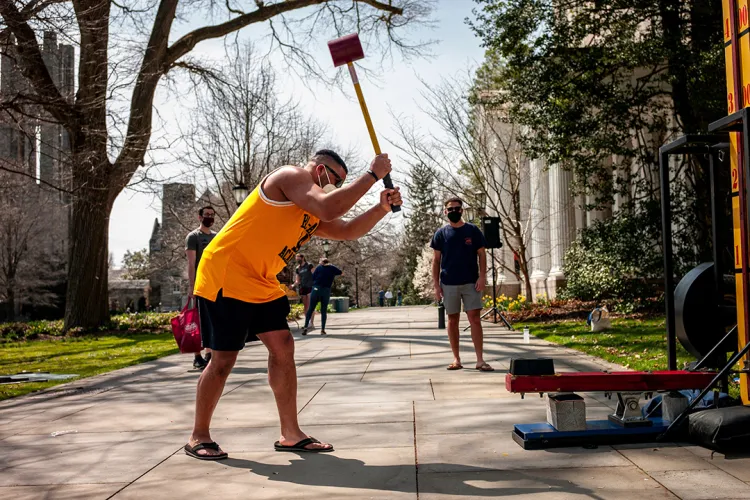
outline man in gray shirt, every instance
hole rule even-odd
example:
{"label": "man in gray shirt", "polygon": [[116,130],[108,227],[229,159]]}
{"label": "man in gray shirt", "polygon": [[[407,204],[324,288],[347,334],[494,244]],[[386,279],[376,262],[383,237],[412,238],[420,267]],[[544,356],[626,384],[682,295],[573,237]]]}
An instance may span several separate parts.
{"label": "man in gray shirt", "polygon": [[[204,206],[198,210],[198,218],[200,222],[200,227],[189,233],[186,239],[186,252],[188,263],[188,276],[189,280],[188,291],[188,301],[194,300],[193,292],[197,268],[204,250],[214,237],[217,234],[209,228],[214,224],[215,210],[210,206]],[[202,370],[207,366],[211,356],[210,349],[206,349],[206,358],[204,359],[200,353],[196,353],[193,365],[194,367]]]}

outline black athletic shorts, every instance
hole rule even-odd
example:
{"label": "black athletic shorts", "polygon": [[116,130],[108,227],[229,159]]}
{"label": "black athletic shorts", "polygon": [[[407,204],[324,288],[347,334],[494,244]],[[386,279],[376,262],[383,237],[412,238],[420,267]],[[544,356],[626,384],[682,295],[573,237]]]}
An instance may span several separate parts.
{"label": "black athletic shorts", "polygon": [[225,298],[220,290],[215,302],[201,297],[197,297],[198,303],[203,347],[219,351],[237,351],[242,350],[246,342],[258,340],[257,335],[272,331],[289,329],[287,319],[290,309],[289,299],[285,296],[267,303],[249,303],[231,298]]}
{"label": "black athletic shorts", "polygon": [[299,291],[299,295],[302,296],[308,295],[311,293],[312,289],[311,287],[300,287]]}

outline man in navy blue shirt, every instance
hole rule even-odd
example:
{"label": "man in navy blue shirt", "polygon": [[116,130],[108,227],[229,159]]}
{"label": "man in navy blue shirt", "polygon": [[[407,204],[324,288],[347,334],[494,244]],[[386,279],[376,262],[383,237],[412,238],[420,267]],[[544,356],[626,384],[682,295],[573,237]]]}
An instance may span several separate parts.
{"label": "man in navy blue shirt", "polygon": [[308,331],[308,327],[313,313],[318,304],[321,303],[321,335],[326,335],[325,327],[327,318],[327,309],[331,294],[331,288],[335,277],[341,275],[342,271],[335,266],[331,265],[327,258],[322,258],[318,267],[313,271],[313,284],[309,307],[307,311],[304,328],[301,335],[307,335]]}
{"label": "man in navy blue shirt", "polygon": [[455,360],[448,366],[448,370],[457,370],[463,368],[460,358],[459,337],[459,322],[462,302],[471,326],[471,335],[477,358],[476,369],[482,371],[495,371],[483,358],[483,331],[480,317],[482,306],[482,295],[486,279],[486,244],[483,234],[476,226],[462,221],[463,203],[460,198],[451,198],[445,202],[445,214],[451,222],[437,231],[433,237],[431,245],[434,251],[432,270],[436,298],[443,301],[448,320],[448,336]]}

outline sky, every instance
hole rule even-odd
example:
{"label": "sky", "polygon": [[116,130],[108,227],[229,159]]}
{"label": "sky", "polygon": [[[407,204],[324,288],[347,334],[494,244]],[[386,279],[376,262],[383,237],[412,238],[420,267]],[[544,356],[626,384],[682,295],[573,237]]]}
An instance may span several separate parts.
{"label": "sky", "polygon": [[[420,116],[421,81],[438,82],[441,78],[462,75],[481,64],[484,53],[479,42],[465,22],[476,5],[472,0],[439,0],[433,18],[435,22],[431,28],[420,28],[413,31],[412,38],[438,42],[431,48],[432,58],[403,60],[397,53],[391,63],[387,63],[377,81],[370,81],[365,74],[360,73],[360,82],[382,150],[396,160],[397,152],[387,139],[395,137],[395,115],[415,120],[429,128],[429,122]],[[286,72],[278,58],[274,62],[278,72],[284,76],[283,91],[298,98],[305,112],[328,124],[331,134],[336,144],[353,147],[360,151],[363,158],[372,157],[372,147],[351,85],[331,89],[309,82],[305,85],[293,75]],[[110,220],[110,250],[118,266],[125,252],[147,248],[155,217],[160,219],[161,204],[157,196],[132,189],[125,189],[115,201]],[[155,101],[155,109],[164,121],[166,131],[182,125],[191,103],[189,96],[178,100],[164,89],[159,92]],[[223,42],[213,41],[196,46],[196,54],[218,59],[224,55]],[[310,49],[315,57],[331,59],[324,39],[319,46]],[[394,174],[405,168],[394,161]],[[173,181],[193,182],[187,175]],[[173,165],[174,172],[182,172],[185,166]],[[252,40],[251,34],[241,34],[240,39]],[[335,70],[330,63],[332,77]]]}

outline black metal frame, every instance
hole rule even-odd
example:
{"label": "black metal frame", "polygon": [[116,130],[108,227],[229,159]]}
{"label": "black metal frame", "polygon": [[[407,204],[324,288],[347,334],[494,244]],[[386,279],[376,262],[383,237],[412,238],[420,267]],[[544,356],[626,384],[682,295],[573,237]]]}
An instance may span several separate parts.
{"label": "black metal frame", "polygon": [[[714,158],[719,152],[717,144],[727,143],[729,135],[725,134],[686,135],[660,147],[659,152],[659,161],[661,193],[662,239],[663,247],[666,323],[668,346],[668,369],[673,371],[677,369],[674,291],[674,273],[672,239],[672,214],[671,205],[669,157],[673,155],[698,154],[708,154],[711,159],[711,183],[712,217],[720,213],[716,177],[718,173],[714,167]],[[720,267],[720,256],[717,243],[721,240],[714,239],[714,262],[715,270]],[[720,268],[715,274],[717,294],[721,291],[722,272]],[[714,223],[712,236],[716,238],[718,224]]]}
{"label": "black metal frame", "polygon": [[[497,309],[496,304],[496,274],[494,254],[494,247],[490,249],[490,256],[492,263],[492,308],[485,312],[479,319],[483,319],[491,313],[493,313],[493,324],[497,322],[498,315],[502,321],[509,330],[513,330],[512,326],[502,313],[502,312]],[[470,325],[465,327],[463,331],[467,330],[472,326]],[[499,246],[502,247],[502,242]]]}
{"label": "black metal frame", "polygon": [[740,361],[750,350],[750,343],[748,343],[742,349],[735,353],[721,370],[714,378],[709,385],[702,390],[691,402],[685,410],[671,423],[667,429],[657,440],[662,441],[666,439],[672,430],[679,428],[683,421],[688,417],[690,413],[717,384],[728,375],[734,365]]}

